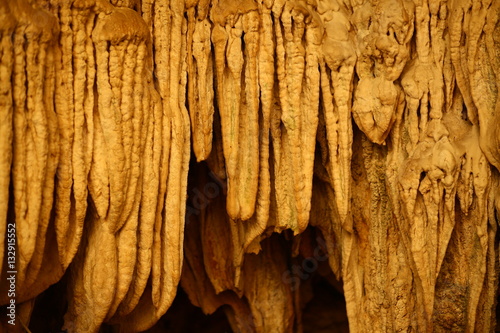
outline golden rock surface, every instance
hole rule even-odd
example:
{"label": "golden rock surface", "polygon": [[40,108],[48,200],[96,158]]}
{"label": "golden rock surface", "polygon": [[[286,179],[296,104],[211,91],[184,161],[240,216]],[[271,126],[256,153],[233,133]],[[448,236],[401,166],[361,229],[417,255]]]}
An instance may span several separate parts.
{"label": "golden rock surface", "polygon": [[305,308],[312,297],[310,276],[330,270],[342,284],[350,332],[494,332],[499,283],[500,159],[500,0],[0,0],[0,258],[0,303],[4,313],[9,302],[7,272],[9,236],[15,224],[17,325],[10,325],[6,316],[0,319],[4,331],[22,332],[45,290],[56,283],[65,287],[62,329],[71,332],[99,332],[105,325],[117,332],[139,332],[152,328],[171,306],[180,285],[193,304],[209,315],[222,308],[234,332],[307,332]]}

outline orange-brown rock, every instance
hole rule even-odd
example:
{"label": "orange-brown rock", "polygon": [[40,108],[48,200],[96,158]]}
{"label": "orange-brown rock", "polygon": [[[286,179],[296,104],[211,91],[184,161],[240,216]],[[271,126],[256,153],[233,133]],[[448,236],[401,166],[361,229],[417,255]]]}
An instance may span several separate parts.
{"label": "orange-brown rock", "polygon": [[[292,332],[345,331],[345,315],[351,332],[493,332],[496,328],[499,277],[500,165],[500,0],[0,0],[0,261],[0,314],[6,314],[12,298],[18,307],[14,326],[5,315],[0,320],[4,331],[40,331],[97,332],[109,329],[120,332],[161,331],[176,296],[184,298],[206,315],[224,316],[234,332]],[[9,291],[11,274],[15,274],[15,297]]]}

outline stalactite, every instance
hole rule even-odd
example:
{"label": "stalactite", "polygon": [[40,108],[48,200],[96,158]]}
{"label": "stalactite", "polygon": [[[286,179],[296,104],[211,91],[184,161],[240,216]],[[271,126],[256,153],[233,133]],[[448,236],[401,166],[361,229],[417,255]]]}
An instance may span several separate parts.
{"label": "stalactite", "polygon": [[[17,325],[38,331],[40,308],[49,305],[48,296],[61,292],[51,331],[96,332],[108,329],[121,332],[156,331],[166,315],[181,287],[191,302],[205,314],[223,314],[234,332],[303,332],[311,328],[309,308],[330,311],[317,293],[324,282],[344,296],[346,309],[327,316],[346,315],[352,332],[395,332],[494,331],[496,323],[499,263],[498,228],[500,205],[500,93],[500,1],[488,0],[306,0],[0,0],[0,226],[2,263],[0,298],[3,314],[11,302],[9,276],[15,272]],[[6,331],[11,325],[2,317],[0,322]]]}
{"label": "stalactite", "polygon": [[[13,155],[13,149],[12,145],[13,137],[13,131],[12,124],[14,103],[13,102],[13,88],[11,79],[14,69],[14,47],[12,39],[12,34],[14,33],[17,23],[15,17],[13,16],[7,3],[1,2],[0,6],[3,24],[1,32],[1,39],[0,68],[2,75],[0,84],[1,90],[0,99],[0,103],[2,110],[2,117],[0,124],[3,135],[0,142],[1,147],[0,150],[1,165],[0,170],[1,174],[0,183],[1,202],[0,211],[0,232],[6,235],[8,222],[7,218],[9,199],[9,193],[11,166]],[[2,237],[0,239],[0,259],[3,264],[4,253],[9,244],[9,240]]]}

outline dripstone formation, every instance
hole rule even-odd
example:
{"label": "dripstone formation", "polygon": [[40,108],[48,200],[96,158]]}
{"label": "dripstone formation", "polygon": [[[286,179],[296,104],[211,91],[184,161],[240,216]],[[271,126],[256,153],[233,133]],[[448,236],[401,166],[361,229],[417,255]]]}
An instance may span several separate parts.
{"label": "dripstone formation", "polygon": [[[0,0],[0,261],[4,263],[0,276],[1,323],[5,332],[40,331],[40,309],[50,309],[43,329],[82,332],[159,332],[161,319],[181,293],[205,314],[222,313],[233,332],[320,332],[311,325],[312,306],[327,319],[347,313],[349,332],[495,332],[499,280],[500,162],[500,1],[492,0]],[[332,306],[317,303],[319,279],[342,294],[346,305]],[[9,265],[15,261],[15,298],[9,297]],[[16,299],[15,326],[7,321],[11,299]],[[346,332],[338,323],[323,332]]]}

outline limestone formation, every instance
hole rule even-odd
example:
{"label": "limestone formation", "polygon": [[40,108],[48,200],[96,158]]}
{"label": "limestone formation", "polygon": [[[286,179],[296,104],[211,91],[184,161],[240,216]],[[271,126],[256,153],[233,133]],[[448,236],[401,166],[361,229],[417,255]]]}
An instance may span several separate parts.
{"label": "limestone formation", "polygon": [[[2,331],[40,331],[40,310],[54,305],[44,295],[56,293],[60,307],[53,307],[51,331],[98,332],[105,328],[118,332],[155,331],[181,292],[206,315],[223,312],[233,332],[315,332],[307,309],[317,298],[320,278],[345,297],[345,309],[321,307],[317,314],[333,318],[346,311],[350,332],[493,332],[496,328],[500,259],[498,228],[500,211],[500,0],[0,0],[0,260],[0,298]],[[12,298],[16,303],[15,326],[6,315]],[[10,295],[9,271],[15,271],[15,296]]]}

